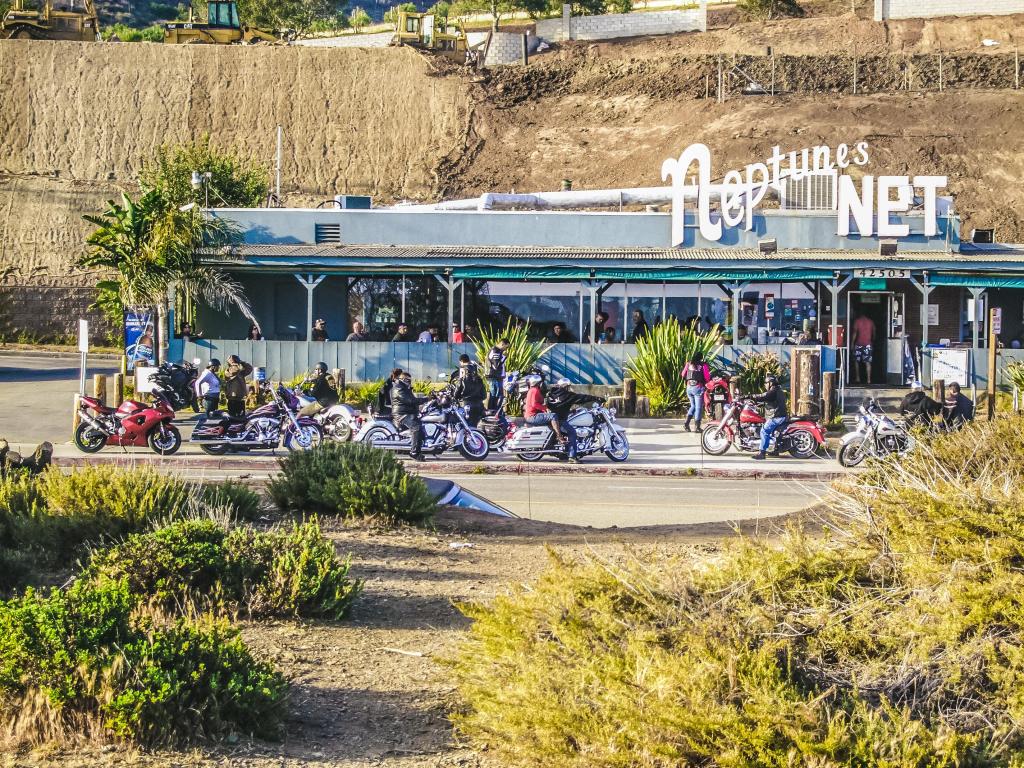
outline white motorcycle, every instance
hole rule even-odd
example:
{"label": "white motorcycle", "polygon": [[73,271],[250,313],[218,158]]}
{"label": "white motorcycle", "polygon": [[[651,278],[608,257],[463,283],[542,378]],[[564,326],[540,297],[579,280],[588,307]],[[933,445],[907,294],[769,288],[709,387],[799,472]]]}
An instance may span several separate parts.
{"label": "white motorcycle", "polygon": [[880,458],[891,455],[905,453],[914,449],[916,442],[914,438],[907,430],[881,411],[874,399],[870,399],[859,407],[859,416],[856,428],[842,437],[838,458],[839,463],[845,467],[856,467],[867,457]]}
{"label": "white motorcycle", "polygon": [[[616,411],[595,403],[592,407],[575,410],[567,419],[576,432],[577,456],[582,457],[602,451],[611,461],[624,462],[629,458],[630,445],[624,428],[615,423]],[[515,454],[519,459],[532,462],[549,455],[559,458],[568,458],[566,447],[557,440],[554,431],[547,425],[534,426],[525,425],[517,427],[505,446],[505,450]]]}
{"label": "white motorcycle", "polygon": [[[363,420],[358,410],[345,403],[338,403],[319,412],[312,417],[321,427],[325,438],[341,442],[351,441],[356,433],[361,429]],[[297,387],[294,391],[299,401],[300,407],[305,407],[317,401]]]}
{"label": "white motorcycle", "polygon": [[[487,439],[481,431],[471,427],[466,417],[464,408],[453,403],[445,391],[434,395],[421,409],[420,421],[423,432],[421,451],[426,454],[438,455],[455,448],[466,460],[481,461],[488,456],[490,449]],[[409,452],[411,448],[411,437],[406,430],[400,430],[389,416],[375,413],[371,410],[369,419],[364,420],[355,437],[355,442],[366,442],[376,447],[398,452]]]}

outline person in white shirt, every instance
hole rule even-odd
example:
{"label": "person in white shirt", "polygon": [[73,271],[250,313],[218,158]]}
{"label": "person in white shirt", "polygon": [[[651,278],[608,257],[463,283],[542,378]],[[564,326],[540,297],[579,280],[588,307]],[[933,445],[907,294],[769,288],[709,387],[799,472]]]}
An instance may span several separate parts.
{"label": "person in white shirt", "polygon": [[219,404],[221,387],[220,380],[217,374],[220,368],[220,361],[213,357],[206,369],[197,379],[194,386],[197,395],[203,401],[204,409],[204,420],[210,416],[213,411],[217,410]]}

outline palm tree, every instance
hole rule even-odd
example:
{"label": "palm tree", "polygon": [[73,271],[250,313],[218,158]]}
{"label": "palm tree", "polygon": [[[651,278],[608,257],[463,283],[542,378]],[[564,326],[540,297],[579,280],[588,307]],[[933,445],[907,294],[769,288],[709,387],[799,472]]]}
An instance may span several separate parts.
{"label": "palm tree", "polygon": [[136,200],[123,193],[121,202],[108,201],[107,208],[101,215],[84,215],[84,219],[97,227],[87,239],[88,251],[79,261],[80,266],[117,271],[117,279],[98,281],[97,306],[109,312],[127,306],[156,306],[158,315],[157,334],[157,350],[164,347],[169,291],[178,289],[203,300],[212,307],[224,311],[234,304],[251,320],[251,310],[240,284],[229,275],[201,263],[200,253],[229,245],[236,235],[224,221],[206,218],[197,207],[180,208],[168,205],[157,192],[148,192]]}

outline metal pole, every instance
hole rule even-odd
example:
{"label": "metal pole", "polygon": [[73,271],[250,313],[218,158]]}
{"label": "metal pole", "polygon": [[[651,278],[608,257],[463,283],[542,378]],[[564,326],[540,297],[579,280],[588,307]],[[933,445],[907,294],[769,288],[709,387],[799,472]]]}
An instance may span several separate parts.
{"label": "metal pole", "polygon": [[941,49],[938,54],[939,72],[939,91],[942,92],[943,90],[943,61]]}
{"label": "metal pole", "polygon": [[663,280],[662,285],[662,310],[661,314],[663,323],[667,318],[667,301],[666,284]]}
{"label": "metal pole", "polygon": [[721,57],[718,58],[718,78],[717,87],[718,91],[717,98],[718,103],[722,103],[724,101],[723,92],[723,74]]}
{"label": "metal pole", "polygon": [[971,321],[972,331],[972,348],[971,367],[972,398],[977,404],[977,389],[976,360],[979,344],[979,315],[981,296],[986,292],[983,288],[969,288],[973,298],[973,304]]}
{"label": "metal pole", "polygon": [[87,352],[83,351],[81,352],[80,367],[80,381],[79,394],[84,396],[86,392],[87,364]]}
{"label": "metal pole", "polygon": [[776,72],[776,64],[775,55],[773,49],[771,56],[771,95],[774,96],[775,94]]}
{"label": "metal pole", "polygon": [[853,57],[853,94],[856,95],[857,93],[857,86],[858,66],[857,53],[855,47]]}
{"label": "metal pole", "polygon": [[621,343],[626,343],[628,334],[628,323],[630,319],[629,315],[628,300],[628,280],[624,281],[623,300],[623,308],[624,308],[622,324]]}
{"label": "metal pole", "polygon": [[276,195],[280,201],[281,187],[281,170],[282,148],[282,137],[283,131],[281,125],[277,126],[276,145],[276,162],[275,185]]}
{"label": "metal pole", "polygon": [[584,324],[584,299],[582,290],[577,291],[579,302],[579,310],[578,333],[578,339],[582,344]]}
{"label": "metal pole", "polygon": [[401,312],[400,323],[406,323],[406,294],[407,290],[406,281],[406,276],[403,274],[401,278],[400,297],[401,295]]}
{"label": "metal pole", "polygon": [[1020,85],[1019,66],[1019,53],[1018,48],[1019,47],[1015,46],[1015,89],[1019,89]]}
{"label": "metal pole", "polygon": [[464,281],[460,287],[460,327],[463,332],[465,332],[465,285]]}
{"label": "metal pole", "polygon": [[597,296],[598,287],[592,285],[587,286],[590,293],[590,344],[597,344],[596,330]]}

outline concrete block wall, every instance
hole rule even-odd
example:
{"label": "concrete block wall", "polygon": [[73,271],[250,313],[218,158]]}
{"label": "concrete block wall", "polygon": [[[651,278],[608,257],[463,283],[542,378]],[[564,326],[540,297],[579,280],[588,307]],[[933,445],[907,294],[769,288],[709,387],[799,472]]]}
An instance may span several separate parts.
{"label": "concrete block wall", "polygon": [[518,65],[523,64],[524,54],[524,36],[518,33],[493,32],[491,36],[484,61],[484,66],[490,67],[508,65]]}
{"label": "concrete block wall", "polygon": [[571,17],[568,12],[569,5],[564,5],[562,18],[537,21],[536,33],[540,38],[551,41],[578,40],[596,40],[697,31],[705,31],[707,15],[706,2],[702,1],[697,9],[684,11],[663,11]]}
{"label": "concrete block wall", "polygon": [[890,19],[923,18],[949,16],[1006,15],[1010,14],[1024,13],[1024,0],[976,0],[969,2],[962,0],[874,0],[874,17],[877,22]]}

